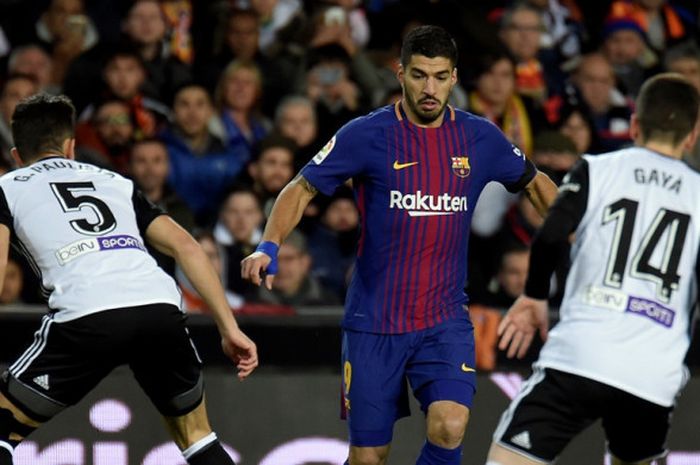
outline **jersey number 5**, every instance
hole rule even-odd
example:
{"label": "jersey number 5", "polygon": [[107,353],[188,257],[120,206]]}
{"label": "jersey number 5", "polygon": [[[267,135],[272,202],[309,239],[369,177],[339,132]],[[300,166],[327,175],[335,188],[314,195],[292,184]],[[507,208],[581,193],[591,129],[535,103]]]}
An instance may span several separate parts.
{"label": "jersey number 5", "polygon": [[95,188],[93,182],[65,182],[61,183],[49,183],[64,212],[78,212],[85,208],[92,210],[98,221],[93,223],[84,218],[69,221],[72,228],[79,233],[87,235],[96,236],[106,233],[112,230],[116,227],[116,221],[114,216],[110,209],[102,200],[90,195],[75,195],[84,192],[94,192]]}
{"label": "jersey number 5", "polygon": [[[677,289],[680,278],[678,270],[682,252],[690,221],[690,215],[662,208],[656,214],[651,224],[644,234],[640,245],[632,260],[630,277],[651,281],[657,283],[657,296],[664,302],[669,302],[673,291]],[[616,222],[612,246],[604,278],[605,285],[621,289],[625,274],[625,270],[631,245],[633,233],[639,202],[623,198],[611,204],[604,210],[602,224]],[[659,266],[652,265],[652,257],[664,238],[661,255],[656,255],[654,260]]]}

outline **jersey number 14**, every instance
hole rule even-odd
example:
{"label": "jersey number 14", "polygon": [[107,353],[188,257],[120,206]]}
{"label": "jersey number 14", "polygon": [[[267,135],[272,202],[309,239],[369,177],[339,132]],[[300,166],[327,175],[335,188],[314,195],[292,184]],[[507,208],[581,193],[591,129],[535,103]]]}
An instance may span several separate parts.
{"label": "jersey number 14", "polygon": [[[664,302],[669,302],[673,291],[677,289],[680,278],[678,270],[682,252],[690,221],[690,215],[663,208],[658,210],[650,226],[644,233],[640,246],[633,257],[630,269],[630,277],[651,281],[657,284],[657,296]],[[639,205],[637,201],[623,198],[607,206],[603,214],[602,224],[615,223],[614,236],[604,278],[605,285],[621,289],[625,276],[625,271],[632,241],[632,236]],[[655,251],[659,245],[663,246],[660,259],[657,259],[658,267],[651,263]],[[665,236],[665,242],[661,243]]]}

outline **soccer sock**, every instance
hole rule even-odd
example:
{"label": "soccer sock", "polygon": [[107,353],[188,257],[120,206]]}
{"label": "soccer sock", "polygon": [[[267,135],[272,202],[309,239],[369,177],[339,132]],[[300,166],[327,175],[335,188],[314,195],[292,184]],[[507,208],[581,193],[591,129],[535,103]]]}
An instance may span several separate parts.
{"label": "soccer sock", "polygon": [[13,465],[12,456],[12,446],[2,441],[0,441],[0,465]]}
{"label": "soccer sock", "polygon": [[459,465],[461,460],[462,451],[463,447],[461,445],[454,449],[447,449],[433,444],[429,441],[427,439],[417,460],[416,465]]}
{"label": "soccer sock", "polygon": [[189,465],[236,465],[230,457],[225,451],[218,440],[216,434],[212,432],[182,452]]}

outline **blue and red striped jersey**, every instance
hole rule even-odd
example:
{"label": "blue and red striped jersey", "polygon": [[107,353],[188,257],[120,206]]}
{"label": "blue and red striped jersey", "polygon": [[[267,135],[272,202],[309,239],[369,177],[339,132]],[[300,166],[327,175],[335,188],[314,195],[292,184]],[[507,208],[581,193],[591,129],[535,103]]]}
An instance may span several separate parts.
{"label": "blue and red striped jersey", "polygon": [[330,196],[339,185],[351,177],[361,218],[361,235],[354,271],[347,295],[343,325],[347,329],[379,333],[404,333],[428,328],[448,319],[467,317],[464,307],[468,300],[464,289],[467,277],[467,254],[471,217],[479,195],[489,181],[499,181],[511,190],[520,190],[535,174],[522,153],[508,141],[497,127],[481,117],[448,107],[442,126],[435,128],[424,128],[411,123],[398,103],[378,110],[347,123],[302,170],[301,174],[322,193]]}

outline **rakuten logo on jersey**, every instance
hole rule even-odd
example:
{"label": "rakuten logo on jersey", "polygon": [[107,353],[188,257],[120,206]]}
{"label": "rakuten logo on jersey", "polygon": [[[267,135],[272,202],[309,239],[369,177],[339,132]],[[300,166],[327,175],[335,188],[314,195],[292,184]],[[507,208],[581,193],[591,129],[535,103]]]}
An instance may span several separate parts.
{"label": "rakuten logo on jersey", "polygon": [[468,208],[467,200],[467,196],[452,196],[447,193],[440,195],[424,194],[419,190],[414,193],[406,194],[393,189],[390,193],[390,203],[389,208],[394,208],[408,211],[409,216],[427,216],[450,215],[461,212],[466,212]]}

